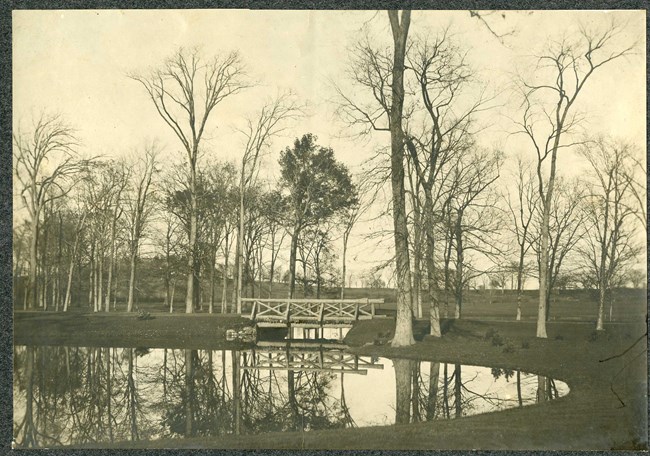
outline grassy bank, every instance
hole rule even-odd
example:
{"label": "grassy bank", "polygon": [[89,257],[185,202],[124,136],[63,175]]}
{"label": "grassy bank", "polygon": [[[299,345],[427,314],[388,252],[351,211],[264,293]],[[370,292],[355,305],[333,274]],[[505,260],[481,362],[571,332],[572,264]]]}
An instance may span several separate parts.
{"label": "grassy bank", "polygon": [[139,320],[136,313],[117,312],[109,313],[75,312],[14,312],[14,345],[59,345],[105,347],[115,346],[120,347],[175,348],[199,349],[234,348],[240,344],[226,341],[226,330],[231,329],[240,329],[244,326],[250,325],[250,321],[237,316],[213,314],[176,314],[152,313],[150,319]]}
{"label": "grassy bank", "polygon": [[[391,338],[394,324],[391,318],[359,322],[345,340],[356,354],[395,357],[516,369],[560,379],[572,389],[566,397],[538,405],[446,421],[427,422],[408,425],[327,431],[178,439],[157,441],[121,442],[116,447],[164,448],[177,447],[315,449],[553,449],[573,450],[586,449],[647,449],[647,381],[645,324],[609,323],[604,333],[595,333],[591,324],[575,322],[549,322],[549,339],[535,339],[535,324],[527,322],[507,322],[468,320],[443,320],[443,339],[428,338],[426,322],[417,322],[415,329],[417,344],[403,348],[391,348],[387,342]],[[210,348],[225,341],[225,329],[246,323],[243,319],[220,315],[156,316],[154,320],[139,321],[132,315],[63,315],[18,313],[16,317],[16,343],[52,340],[81,343],[89,339],[109,345],[118,339],[121,346],[156,346],[156,341],[169,346],[169,341],[192,348]]]}

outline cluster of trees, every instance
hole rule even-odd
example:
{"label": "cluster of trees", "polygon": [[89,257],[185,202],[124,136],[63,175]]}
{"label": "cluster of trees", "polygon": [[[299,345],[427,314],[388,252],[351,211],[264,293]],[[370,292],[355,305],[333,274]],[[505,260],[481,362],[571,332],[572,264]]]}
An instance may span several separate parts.
{"label": "cluster of trees", "polygon": [[[262,296],[262,282],[268,282],[269,297],[278,272],[278,257],[286,237],[290,239],[288,272],[289,296],[293,297],[297,278],[301,279],[305,296],[314,282],[318,298],[324,283],[339,286],[333,249],[336,221],[343,222],[342,236],[346,248],[350,232],[360,212],[358,193],[347,168],[336,160],[333,149],[319,146],[315,136],[307,133],[280,153],[281,178],[274,182],[260,177],[260,163],[274,136],[285,129],[288,122],[302,114],[293,94],[282,94],[267,103],[254,119],[248,119],[242,132],[245,142],[240,166],[213,159],[200,144],[207,122],[221,101],[247,87],[243,67],[236,53],[206,61],[195,51],[180,50],[160,68],[147,75],[130,76],[144,86],[161,118],[177,136],[185,153],[184,162],[163,167],[160,148],[155,142],[131,153],[130,159],[81,158],[74,130],[58,116],[43,115],[30,130],[17,129],[14,135],[14,170],[21,199],[27,210],[26,222],[15,229],[14,256],[14,276],[17,281],[27,269],[23,307],[68,310],[84,279],[88,281],[88,306],[95,311],[115,309],[118,293],[125,289],[126,311],[133,311],[138,287],[138,265],[143,247],[158,257],[164,285],[166,304],[172,312],[178,276],[185,277],[185,311],[190,313],[206,305],[212,313],[220,299],[221,311],[239,311],[241,292]],[[118,280],[119,267],[128,272],[127,284]],[[232,294],[228,292],[229,277],[234,283]],[[77,305],[84,300],[77,294],[74,301]],[[53,171],[49,163],[59,163]],[[223,287],[217,291],[217,278]],[[296,264],[303,265],[297,275]]]}
{"label": "cluster of trees", "polygon": [[[616,24],[602,30],[581,29],[577,35],[559,42],[551,41],[538,57],[534,73],[522,76],[514,84],[518,106],[512,119],[516,135],[525,137],[521,147],[526,150],[515,174],[516,190],[500,191],[495,187],[506,161],[502,151],[481,146],[482,112],[495,109],[496,95],[491,95],[467,60],[468,51],[447,31],[409,38],[411,11],[388,11],[393,41],[383,46],[376,36],[364,39],[354,48],[349,67],[354,96],[339,88],[341,118],[362,134],[390,134],[390,165],[381,183],[390,180],[395,256],[395,281],[398,291],[397,323],[393,346],[413,344],[411,325],[413,314],[421,318],[423,295],[428,299],[432,335],[440,337],[440,303],[444,300],[447,309],[450,293],[454,299],[454,318],[462,317],[463,292],[472,278],[485,273],[505,271],[503,264],[512,264],[517,272],[517,289],[521,292],[532,254],[536,257],[539,297],[537,337],[546,337],[546,322],[549,317],[550,294],[569,255],[580,252],[581,270],[599,290],[598,329],[603,329],[604,302],[634,260],[640,246],[635,244],[636,217],[645,224],[641,183],[644,170],[633,148],[615,140],[579,137],[576,130],[583,118],[575,106],[592,75],[632,52],[633,46],[619,46],[615,39],[621,30]],[[566,149],[578,149],[591,167],[584,179],[572,183],[561,176],[558,159]],[[504,226],[514,235],[515,243],[506,241]]]}
{"label": "cluster of trees", "polygon": [[[52,181],[56,184],[43,191],[42,204],[31,210],[28,219],[16,228],[14,245],[16,294],[23,284],[27,288],[22,296],[24,307],[67,311],[74,299],[77,306],[85,303],[96,312],[116,309],[118,296],[125,301],[127,312],[134,309],[138,285],[141,250],[146,247],[149,258],[154,254],[164,291],[165,304],[172,312],[178,278],[192,273],[193,283],[185,292],[192,295],[192,305],[185,310],[192,312],[206,305],[210,313],[221,305],[221,312],[237,312],[238,280],[241,276],[241,290],[251,296],[270,296],[280,269],[278,258],[283,246],[289,249],[289,267],[283,281],[288,282],[290,296],[294,295],[296,282],[302,282],[304,295],[311,293],[313,284],[319,298],[323,284],[339,287],[339,277],[334,251],[337,220],[349,220],[350,212],[360,205],[348,169],[336,160],[332,149],[318,146],[314,135],[306,134],[281,153],[281,177],[277,183],[241,178],[241,171],[232,163],[206,160],[191,178],[192,171],[181,164],[162,169],[158,145],[152,144],[125,160],[105,160],[100,158],[78,161],[66,181],[48,176],[46,167],[28,168],[19,152],[16,174],[29,173],[37,175],[36,182]],[[42,188],[23,186],[22,196],[29,202]],[[30,271],[26,283],[18,284],[24,270]],[[196,225],[193,229],[193,207],[196,211]],[[236,283],[230,294],[228,281]],[[187,261],[193,254],[192,269]],[[88,290],[87,298],[78,292]],[[351,222],[346,228],[349,237]]]}
{"label": "cluster of trees", "polygon": [[[520,157],[484,145],[485,112],[496,113],[500,94],[491,94],[468,60],[468,49],[448,30],[409,37],[411,11],[388,11],[392,43],[369,36],[359,41],[351,51],[348,74],[354,89],[337,88],[340,118],[363,135],[386,135],[385,147],[370,162],[371,170],[353,178],[346,167],[310,133],[298,138],[279,155],[280,175],[276,182],[260,175],[261,164],[274,138],[303,113],[301,106],[290,92],[269,100],[255,116],[246,120],[241,163],[216,161],[202,139],[208,123],[213,127],[222,102],[252,85],[237,52],[206,59],[196,50],[180,50],[151,73],[129,75],[144,88],[156,112],[180,143],[183,161],[163,167],[159,145],[153,143],[133,152],[131,160],[81,159],[74,131],[60,117],[43,115],[29,130],[14,132],[14,173],[27,217],[14,233],[14,278],[21,278],[27,270],[25,306],[64,309],[83,298],[72,293],[88,283],[88,305],[96,311],[115,308],[118,289],[125,290],[126,310],[133,310],[137,294],[138,264],[143,248],[159,257],[167,304],[172,311],[178,277],[185,279],[185,312],[194,312],[205,304],[211,313],[220,302],[222,312],[237,311],[242,294],[263,296],[263,282],[269,297],[279,274],[279,253],[286,248],[288,293],[292,298],[301,282],[305,297],[313,286],[319,298],[324,284],[339,285],[344,299],[347,249],[351,231],[369,205],[360,201],[390,182],[390,201],[385,214],[392,218],[394,280],[397,288],[397,326],[393,345],[413,344],[412,320],[429,314],[432,335],[440,337],[440,317],[462,318],[464,292],[476,278],[487,273],[504,288],[507,275],[515,275],[519,301],[527,276],[539,279],[538,337],[546,337],[546,322],[550,315],[551,291],[572,276],[598,291],[597,329],[603,329],[605,307],[612,288],[627,282],[641,247],[636,233],[645,228],[645,167],[634,146],[612,138],[580,135],[578,129],[584,118],[577,106],[593,76],[629,54],[634,47],[618,45],[616,24],[601,30],[581,29],[577,36],[548,44],[537,57],[535,71],[514,81],[512,94],[518,103],[511,118]],[[581,177],[571,179],[561,172],[567,152],[576,150],[586,168]],[[342,267],[335,266],[336,252],[341,252]],[[521,305],[516,306],[516,319],[521,319]],[[121,287],[117,277],[128,275]]]}

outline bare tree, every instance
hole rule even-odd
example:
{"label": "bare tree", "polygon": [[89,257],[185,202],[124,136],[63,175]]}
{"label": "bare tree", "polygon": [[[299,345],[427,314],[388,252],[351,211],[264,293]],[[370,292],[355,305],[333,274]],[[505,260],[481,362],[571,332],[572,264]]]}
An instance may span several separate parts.
{"label": "bare tree", "polygon": [[403,128],[404,84],[405,59],[411,14],[411,10],[403,10],[400,17],[398,11],[390,10],[388,12],[393,38],[393,55],[390,85],[391,91],[390,106],[387,110],[389,115],[389,127],[391,139],[391,178],[396,268],[397,292],[397,311],[395,333],[391,345],[396,347],[414,344],[412,325],[412,301],[410,265],[408,243],[408,230],[405,206],[404,171],[404,133]]}
{"label": "bare tree", "polygon": [[538,195],[535,188],[534,177],[530,169],[524,163],[520,156],[517,161],[516,182],[516,187],[513,202],[513,195],[508,187],[506,199],[510,217],[509,231],[514,235],[517,246],[516,278],[517,302],[516,320],[521,321],[521,304],[526,256],[531,246],[530,231],[531,223],[533,220],[537,204]]}
{"label": "bare tree", "polygon": [[[587,229],[585,225],[585,215],[581,208],[582,202],[585,195],[582,182],[576,180],[567,182],[566,180],[558,178],[556,182],[556,187],[550,209],[548,231],[549,235],[548,250],[548,257],[546,274],[548,281],[545,298],[545,317],[548,322],[550,318],[551,298],[553,290],[561,277],[561,272],[566,272],[566,265],[571,256],[575,253],[575,248],[584,235]],[[538,268],[541,268],[542,251],[541,247],[542,217],[541,207],[538,207],[535,218],[531,227],[531,246],[537,256]]]}
{"label": "bare tree", "polygon": [[455,265],[454,293],[455,297],[455,318],[460,319],[462,314],[463,291],[470,279],[480,275],[481,271],[467,271],[468,262],[466,256],[469,251],[476,251],[489,256],[499,253],[494,238],[499,225],[499,214],[495,213],[495,194],[488,191],[491,185],[499,178],[502,159],[502,155],[499,151],[475,150],[469,154],[461,156],[455,164],[450,204],[452,219],[450,237],[453,241],[456,256]]}
{"label": "bare tree", "polygon": [[160,67],[147,76],[134,74],[130,75],[132,79],[141,83],[150,97],[159,115],[179,139],[185,151],[189,170],[190,208],[190,225],[186,306],[186,313],[192,313],[197,299],[195,288],[198,284],[197,234],[198,230],[197,191],[197,170],[200,146],[209,119],[215,108],[225,99],[243,90],[247,85],[244,81],[245,74],[239,55],[235,52],[204,61],[197,50],[180,49]]}
{"label": "bare tree", "polygon": [[285,226],[286,222],[285,217],[287,210],[287,201],[278,189],[268,191],[264,196],[265,220],[267,225],[268,233],[267,243],[266,247],[270,249],[270,257],[268,265],[269,275],[269,283],[268,296],[271,297],[277,264],[278,256],[287,233]]}
{"label": "bare tree", "polygon": [[599,300],[596,329],[604,330],[605,304],[611,290],[613,278],[635,259],[639,250],[634,242],[637,207],[635,203],[636,195],[633,190],[633,182],[629,177],[635,164],[630,145],[617,143],[600,138],[593,143],[589,143],[581,148],[581,155],[586,158],[591,168],[588,184],[588,189],[584,207],[590,228],[586,232],[581,252],[589,272],[594,278],[598,288]]}
{"label": "bare tree", "polygon": [[364,213],[369,207],[373,200],[368,190],[366,181],[362,178],[355,183],[353,187],[357,193],[354,204],[347,208],[339,215],[343,232],[342,232],[341,285],[341,299],[345,299],[345,294],[347,263],[346,264],[349,238],[353,228],[360,219]]}
{"label": "bare tree", "polygon": [[151,144],[144,150],[144,156],[139,159],[134,168],[132,175],[132,181],[129,194],[126,199],[129,234],[129,252],[130,270],[127,307],[127,312],[131,312],[133,308],[137,265],[142,238],[146,227],[150,220],[153,209],[151,202],[152,198],[151,192],[153,176],[157,171],[157,150],[155,144]]}
{"label": "bare tree", "polygon": [[[447,207],[451,196],[450,183],[453,178],[453,168],[459,157],[473,146],[472,124],[476,114],[485,109],[490,100],[481,90],[468,101],[464,99],[468,88],[472,85],[474,77],[473,71],[466,62],[464,53],[451,39],[447,29],[434,38],[419,38],[412,47],[408,60],[415,77],[415,91],[421,95],[418,105],[424,117],[420,131],[410,124],[406,142],[419,187],[424,195],[424,204],[418,205],[422,213],[423,237],[419,236],[416,229],[415,241],[424,240],[430,308],[431,334],[440,338],[439,296],[437,280],[435,230],[436,212],[441,204]],[[416,252],[423,250],[416,247]]]}
{"label": "bare tree", "polygon": [[576,38],[550,42],[544,53],[538,57],[535,76],[521,82],[523,98],[523,111],[522,118],[516,122],[520,132],[527,137],[535,151],[537,158],[538,191],[542,205],[541,244],[539,283],[539,301],[536,336],[542,338],[546,338],[546,313],[547,309],[546,298],[549,285],[548,269],[549,255],[549,231],[550,215],[557,170],[558,151],[575,145],[580,142],[567,139],[582,118],[575,113],[575,104],[586,83],[597,70],[607,64],[629,54],[635,45],[610,50],[622,28],[613,24],[603,31],[591,31],[583,27]]}
{"label": "bare tree", "polygon": [[117,247],[117,233],[118,223],[124,211],[123,202],[123,193],[128,184],[130,173],[124,162],[120,162],[113,165],[110,172],[110,179],[113,183],[113,191],[110,202],[110,247],[108,271],[107,286],[105,304],[105,311],[108,312],[110,304],[113,284],[115,259]]}
{"label": "bare tree", "polygon": [[643,160],[635,157],[633,153],[630,158],[634,164],[629,171],[630,190],[632,193],[636,206],[633,210],[638,220],[643,226],[643,227],[647,232],[647,190],[646,186],[647,182],[647,167]]}
{"label": "bare tree", "polygon": [[367,39],[356,46],[349,70],[350,77],[355,85],[365,90],[371,97],[370,102],[366,103],[360,102],[345,94],[340,88],[336,89],[340,98],[339,113],[345,122],[354,127],[361,127],[363,135],[372,131],[390,132],[390,166],[391,198],[396,271],[397,299],[397,310],[395,335],[392,342],[393,346],[406,346],[414,343],[412,328],[412,288],[408,239],[408,221],[406,213],[406,196],[404,184],[405,173],[404,166],[404,145],[405,139],[404,118],[408,116],[408,108],[405,114],[405,86],[404,79],[408,37],[411,15],[411,10],[389,10],[388,15],[391,27],[393,50],[386,49],[380,50]]}
{"label": "bare tree", "polygon": [[246,192],[259,173],[259,164],[263,154],[267,152],[272,138],[283,132],[286,128],[286,121],[299,117],[302,113],[302,107],[298,105],[293,94],[287,92],[279,95],[265,104],[260,111],[255,120],[248,119],[246,126],[242,131],[246,141],[242,158],[239,191],[240,198],[239,207],[239,222],[238,226],[235,262],[235,267],[237,271],[237,281],[234,289],[237,312],[241,313],[242,272],[243,268],[242,256],[243,252],[243,236],[245,220],[245,204],[244,197]]}
{"label": "bare tree", "polygon": [[21,187],[20,194],[30,219],[29,276],[29,308],[36,307],[38,303],[37,265],[38,241],[39,233],[44,207],[55,199],[64,197],[71,189],[70,182],[83,166],[83,162],[79,161],[76,149],[78,142],[71,127],[58,115],[43,114],[34,122],[30,131],[24,131],[19,126],[13,136],[14,155],[14,174]]}

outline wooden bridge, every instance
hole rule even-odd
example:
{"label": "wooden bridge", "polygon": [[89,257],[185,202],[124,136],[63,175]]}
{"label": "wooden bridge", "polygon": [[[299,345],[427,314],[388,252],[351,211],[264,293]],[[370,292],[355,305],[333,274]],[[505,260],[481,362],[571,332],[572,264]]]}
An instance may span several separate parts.
{"label": "wooden bridge", "polygon": [[311,328],[334,327],[351,327],[357,320],[372,319],[375,315],[375,305],[384,303],[384,299],[366,299],[344,300],[322,299],[273,299],[241,298],[242,310],[242,317],[250,308],[250,319],[260,327],[296,327]]}
{"label": "wooden bridge", "polygon": [[314,372],[350,373],[366,375],[369,369],[383,369],[383,365],[377,363],[376,358],[359,356],[346,352],[347,346],[340,344],[328,344],[298,343],[285,344],[274,342],[260,342],[250,351],[242,352],[240,359],[240,369],[245,370],[253,370],[257,369]]}

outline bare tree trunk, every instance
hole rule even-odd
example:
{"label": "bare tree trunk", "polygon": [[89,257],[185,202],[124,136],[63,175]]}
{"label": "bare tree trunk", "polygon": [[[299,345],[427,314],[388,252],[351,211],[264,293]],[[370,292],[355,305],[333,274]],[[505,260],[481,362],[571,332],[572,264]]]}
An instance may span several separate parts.
{"label": "bare tree trunk", "polygon": [[340,296],[341,300],[345,299],[346,274],[346,262],[347,246],[349,233],[350,232],[346,231],[343,236],[342,264],[341,287],[341,291]]}
{"label": "bare tree trunk", "polygon": [[73,249],[73,254],[71,258],[70,263],[67,281],[67,285],[66,292],[64,300],[63,310],[65,313],[68,309],[71,301],[71,293],[73,274],[75,262],[75,253],[76,249]]}
{"label": "bare tree trunk", "polygon": [[[597,321],[596,330],[600,331],[604,330],[605,307],[606,299],[606,289],[605,285],[601,283],[599,286],[599,300]],[[611,315],[610,318],[611,321]]]}
{"label": "bare tree trunk", "polygon": [[190,228],[189,237],[188,270],[186,300],[185,313],[193,313],[196,303],[195,299],[196,269],[198,216],[197,211],[196,178],[196,165],[195,161],[191,161],[190,166]]}
{"label": "bare tree trunk", "polygon": [[48,305],[47,286],[50,280],[50,268],[47,260],[48,254],[48,248],[50,217],[49,212],[46,205],[46,213],[45,211],[46,221],[42,226],[43,232],[42,253],[41,264],[42,276],[41,299],[40,305],[44,310],[48,310]]}
{"label": "bare tree trunk", "polygon": [[97,264],[98,270],[98,287],[97,292],[98,298],[97,307],[97,311],[101,311],[104,303],[103,302],[104,297],[103,292],[103,265],[104,261],[103,247],[100,255],[99,260]]}
{"label": "bare tree trunk", "polygon": [[521,311],[521,306],[523,287],[524,258],[524,241],[520,246],[520,251],[518,267],[517,272],[517,310],[516,321],[521,321],[522,314]]}
{"label": "bare tree trunk", "polygon": [[37,282],[38,278],[37,270],[38,256],[37,258],[38,248],[38,215],[32,217],[32,220],[30,226],[31,235],[30,242],[30,260],[28,297],[28,308],[36,308],[38,304],[38,286]]}
{"label": "bare tree trunk", "polygon": [[412,302],[410,265],[408,245],[408,230],[405,206],[404,171],[404,144],[402,120],[404,97],[404,66],[408,31],[410,24],[410,10],[402,11],[401,22],[397,11],[388,11],[393,36],[394,46],[392,76],[392,102],[390,110],[391,164],[391,178],[395,252],[396,261],[397,307],[395,334],[391,345],[396,347],[414,344],[412,328]]}
{"label": "bare tree trunk", "polygon": [[92,308],[93,304],[94,286],[94,243],[91,242],[91,246],[89,262],[89,283],[88,304],[88,308]]}
{"label": "bare tree trunk", "polygon": [[460,214],[456,226],[456,269],[455,304],[455,319],[461,319],[463,293],[463,256],[464,252],[463,251],[462,234],[460,220],[461,215]]}
{"label": "bare tree trunk", "polygon": [[308,289],[307,268],[307,258],[302,258],[303,279],[303,297],[305,298],[307,297]]}
{"label": "bare tree trunk", "polygon": [[[413,257],[414,255],[413,288],[414,297],[413,300],[413,313],[418,318],[423,318],[422,280],[422,243],[423,239],[422,232],[422,218],[420,205],[414,202],[414,206],[417,205],[414,209],[414,244]],[[413,200],[416,200],[417,196],[413,195]]]}
{"label": "bare tree trunk", "polygon": [[[547,338],[546,324],[547,316],[547,301],[548,279],[549,241],[550,202],[549,198],[544,204],[541,232],[540,264],[539,269],[539,290],[538,313],[536,335],[539,338]],[[551,193],[551,188],[549,188],[547,195]],[[549,187],[553,184],[549,181]]]}
{"label": "bare tree trunk", "polygon": [[131,312],[133,310],[134,296],[135,283],[137,263],[137,252],[135,248],[132,248],[130,259],[130,268],[129,287],[128,291],[127,312]]}
{"label": "bare tree trunk", "polygon": [[272,296],[272,290],[274,281],[275,265],[276,260],[275,251],[276,251],[275,246],[275,237],[276,233],[273,231],[271,239],[271,257],[269,275],[269,282],[268,297],[271,298]]}
{"label": "bare tree trunk", "polygon": [[111,225],[111,243],[108,270],[107,287],[105,307],[105,311],[109,313],[110,307],[111,295],[113,283],[114,265],[115,260],[116,240],[116,220],[114,219]]}
{"label": "bare tree trunk", "polygon": [[240,314],[242,310],[241,307],[241,301],[243,286],[243,261],[244,239],[244,165],[242,165],[240,184],[240,190],[239,219],[237,241],[237,253],[236,257],[237,275],[237,281],[235,289],[235,299],[232,306],[236,306],[236,313]]}
{"label": "bare tree trunk", "polygon": [[173,313],[174,303],[174,299],[175,291],[176,279],[172,280],[172,284],[170,296],[169,305],[170,313]]}
{"label": "bare tree trunk", "polygon": [[321,294],[321,273],[320,269],[319,260],[318,259],[315,266],[316,272],[315,270],[316,276],[316,287],[317,285],[316,294],[316,298],[320,300]]}
{"label": "bare tree trunk", "polygon": [[427,224],[425,236],[426,244],[426,250],[425,255],[426,259],[428,290],[430,302],[430,335],[437,337],[441,337],[439,301],[439,292],[437,278],[437,272],[435,266],[435,239],[433,233],[433,204],[428,194],[425,203],[426,224]]}
{"label": "bare tree trunk", "polygon": [[96,312],[99,310],[101,304],[100,299],[99,289],[100,283],[99,277],[101,266],[101,256],[99,250],[99,246],[97,246],[96,251],[96,256],[94,262],[93,288],[93,311]]}
{"label": "bare tree trunk", "polygon": [[214,306],[215,298],[215,280],[216,258],[216,248],[214,254],[212,258],[211,265],[209,280],[210,281],[209,298],[209,313],[212,314]]}
{"label": "bare tree trunk", "polygon": [[293,298],[295,291],[295,277],[296,261],[296,257],[298,238],[300,231],[299,227],[296,225],[294,227],[291,239],[290,255],[289,264],[289,291],[288,295],[289,299]]}
{"label": "bare tree trunk", "polygon": [[221,312],[222,314],[227,312],[227,295],[228,273],[229,251],[229,238],[228,233],[226,230],[225,241],[225,246],[224,257],[225,255],[224,263],[224,267],[222,281],[223,281],[222,286],[223,289],[222,294]]}
{"label": "bare tree trunk", "polygon": [[232,295],[231,312],[236,314],[237,308],[236,308],[239,297],[239,290],[241,278],[240,264],[241,262],[241,234],[240,229],[238,224],[237,233],[236,243],[235,250],[235,260],[233,278],[233,286]]}

